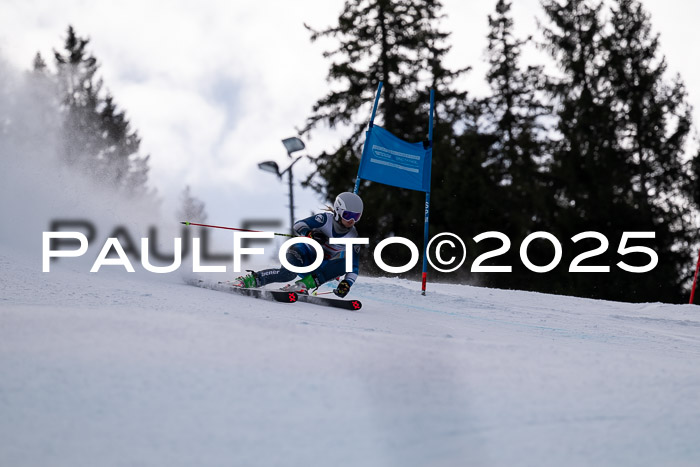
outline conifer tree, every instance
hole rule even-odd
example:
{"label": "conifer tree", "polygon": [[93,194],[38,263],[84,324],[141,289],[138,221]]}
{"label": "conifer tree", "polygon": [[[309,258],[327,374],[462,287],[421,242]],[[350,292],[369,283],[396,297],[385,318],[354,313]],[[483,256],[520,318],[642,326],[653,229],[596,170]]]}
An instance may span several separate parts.
{"label": "conifer tree", "polygon": [[653,33],[649,15],[638,0],[616,0],[610,11],[612,29],[605,41],[607,59],[605,67],[614,94],[618,148],[629,168],[631,183],[628,202],[634,207],[638,227],[656,232],[654,246],[662,260],[650,277],[649,294],[667,301],[682,300],[683,283],[693,271],[689,267],[693,254],[689,246],[698,238],[690,218],[695,208],[691,205],[692,189],[689,168],[684,162],[687,140],[692,124],[691,111],[684,85],[678,75],[672,82],[667,79],[667,63],[659,48],[659,35]]}
{"label": "conifer tree", "polygon": [[[590,221],[600,213],[604,218],[608,216],[606,206],[614,201],[607,192],[597,190],[600,186],[604,191],[608,187],[627,184],[625,170],[619,170],[621,159],[615,149],[616,136],[613,129],[612,97],[602,74],[603,64],[603,34],[604,24],[601,18],[601,4],[591,5],[587,0],[568,0],[562,5],[555,0],[547,0],[542,4],[555,27],[544,30],[548,49],[558,64],[563,77],[549,83],[558,114],[557,130],[563,138],[554,147],[554,168],[558,201],[571,212],[572,216]],[[619,179],[611,179],[617,174]]]}
{"label": "conifer tree", "polygon": [[95,177],[99,182],[108,184],[132,196],[140,196],[147,193],[148,156],[144,157],[138,154],[140,143],[137,133],[131,129],[123,111],[118,110],[113,98],[110,94],[102,92],[103,81],[95,77],[99,67],[96,59],[87,49],[89,39],[77,36],[73,28],[69,27],[63,51],[54,51],[63,118],[63,157],[66,162]]}
{"label": "conifer tree", "polygon": [[97,117],[98,95],[102,86],[102,81],[95,78],[97,70],[97,60],[86,50],[88,39],[80,38],[76,35],[74,29],[70,25],[64,45],[64,54],[54,51],[61,104],[65,115],[64,122],[64,141],[63,156],[66,162],[71,165],[78,165],[82,168],[90,167],[94,163],[93,158],[97,158],[99,151],[98,146],[100,134]]}
{"label": "conifer tree", "polygon": [[[328,77],[334,89],[316,103],[303,131],[308,132],[322,123],[332,127],[350,127],[350,134],[337,149],[316,159],[317,173],[306,182],[330,200],[338,193],[352,189],[359,164],[363,139],[378,82],[384,83],[378,114],[377,123],[400,138],[413,142],[428,139],[429,88],[436,89],[436,111],[434,153],[441,163],[433,163],[433,180],[438,181],[434,190],[442,190],[447,196],[437,196],[431,215],[431,224],[437,227],[447,215],[443,207],[454,206],[453,197],[460,194],[453,189],[463,183],[463,178],[457,181],[453,163],[457,162],[452,156],[456,149],[454,123],[457,118],[465,120],[469,118],[465,94],[453,90],[451,82],[465,70],[450,70],[443,66],[444,55],[450,50],[446,42],[448,34],[440,30],[439,23],[442,17],[440,1],[430,0],[348,0],[336,26],[320,31],[312,31],[312,41],[325,36],[337,39],[337,47],[324,55],[332,60]],[[363,234],[368,236],[375,242],[393,232],[417,240],[421,237],[424,207],[424,194],[367,182],[362,185],[360,192],[367,208],[363,217]]]}
{"label": "conifer tree", "polygon": [[37,52],[34,58],[32,66],[32,70],[39,73],[45,73],[47,70],[47,64],[40,53],[38,52]]}
{"label": "conifer tree", "polygon": [[[481,101],[485,108],[483,116],[485,131],[490,135],[493,142],[487,151],[485,164],[494,189],[494,195],[501,207],[493,216],[498,221],[499,231],[504,232],[516,243],[529,233],[543,228],[543,223],[549,212],[547,203],[543,161],[545,155],[544,126],[540,119],[552,110],[541,101],[544,79],[542,67],[521,67],[520,60],[522,49],[531,39],[519,39],[514,36],[510,1],[498,0],[494,14],[488,16],[489,28],[487,54],[489,68],[486,78],[493,94]],[[511,264],[517,261],[517,252],[502,258]],[[513,285],[514,279],[512,275],[506,280]]]}
{"label": "conifer tree", "polygon": [[[545,275],[547,279],[546,291],[594,296],[598,293],[609,298],[599,287],[605,288],[604,279],[610,281],[609,275],[568,273],[566,268],[575,255],[593,247],[590,243],[573,246],[569,239],[578,233],[588,231],[601,232],[614,242],[621,237],[619,230],[632,214],[624,200],[630,188],[629,174],[623,158],[617,150],[617,139],[614,128],[615,120],[612,95],[604,75],[604,37],[605,23],[601,16],[602,4],[583,0],[567,0],[561,4],[556,0],[544,0],[543,7],[552,24],[544,29],[547,49],[555,60],[561,74],[559,78],[550,80],[548,84],[557,117],[556,136],[551,143],[552,163],[551,167],[553,204],[552,222],[547,230],[571,247],[565,249],[561,265],[553,272]],[[613,258],[606,258],[606,265]]]}
{"label": "conifer tree", "polygon": [[[534,182],[533,178],[538,172],[537,167],[545,151],[542,142],[545,127],[539,118],[549,113],[550,108],[543,103],[540,95],[544,85],[544,73],[542,67],[530,66],[523,70],[520,64],[521,48],[530,42],[530,37],[526,40],[518,39],[513,36],[513,21],[510,15],[511,3],[506,0],[498,0],[495,13],[488,18],[490,27],[487,52],[489,70],[486,77],[493,93],[483,101],[486,108],[486,114],[488,129],[499,141],[490,152],[491,157],[490,164],[496,166],[499,173],[499,184],[513,187],[513,198],[519,197],[518,190],[522,190],[528,194],[533,191],[528,182]],[[527,216],[534,214],[531,209]]]}
{"label": "conifer tree", "polygon": [[184,220],[189,222],[206,223],[208,217],[206,212],[205,203],[192,195],[190,186],[188,184],[180,195],[180,205],[177,212],[177,219],[181,221]]}
{"label": "conifer tree", "polygon": [[[557,129],[559,136],[552,144],[552,174],[557,202],[552,230],[563,242],[579,232],[594,231],[604,233],[611,242],[607,252],[587,264],[610,265],[612,272],[605,274],[567,274],[564,267],[550,275],[549,287],[553,291],[621,300],[657,300],[676,301],[680,299],[681,259],[673,250],[687,244],[680,210],[670,208],[677,203],[687,204],[688,195],[685,168],[680,162],[689,124],[689,116],[682,87],[664,82],[664,60],[658,56],[657,41],[650,33],[649,19],[634,1],[619,0],[613,8],[609,28],[602,16],[602,4],[583,0],[569,0],[562,4],[554,0],[545,0],[543,5],[552,25],[544,30],[548,48],[559,66],[562,76],[550,86],[558,117]],[[654,248],[662,262],[650,273],[633,275],[617,268],[616,263],[622,259],[629,263],[649,261],[645,256],[619,258],[616,249],[624,231],[654,231],[657,239],[652,242],[638,242]],[[593,243],[579,244],[563,257],[562,264],[567,265],[574,255],[600,245]]]}

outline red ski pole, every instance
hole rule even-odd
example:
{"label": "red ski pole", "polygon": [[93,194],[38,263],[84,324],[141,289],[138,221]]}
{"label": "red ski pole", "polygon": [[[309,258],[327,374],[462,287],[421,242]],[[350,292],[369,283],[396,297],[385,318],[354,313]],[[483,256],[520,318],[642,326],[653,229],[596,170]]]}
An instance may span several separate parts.
{"label": "red ski pole", "polygon": [[[197,226],[210,228],[214,228],[230,230],[238,231],[251,232],[264,232],[262,231],[254,230],[237,228],[221,226],[201,224],[189,222],[187,221],[183,221],[180,223],[189,226]],[[294,237],[290,234],[280,233],[273,232],[274,235],[281,236]]]}
{"label": "red ski pole", "polygon": [[696,267],[693,283],[691,291],[690,299],[689,304],[693,304],[694,299],[694,295],[696,287],[697,279],[698,275],[698,271],[700,268],[700,253],[699,251],[698,261]]}

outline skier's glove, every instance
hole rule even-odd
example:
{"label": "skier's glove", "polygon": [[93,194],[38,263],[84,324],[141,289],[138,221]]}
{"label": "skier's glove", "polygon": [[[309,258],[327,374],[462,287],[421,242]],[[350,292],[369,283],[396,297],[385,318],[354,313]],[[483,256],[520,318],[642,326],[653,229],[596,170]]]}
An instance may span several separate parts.
{"label": "skier's glove", "polygon": [[321,231],[316,231],[312,230],[306,235],[310,238],[314,240],[320,244],[320,245],[324,245],[329,239],[329,237]]}
{"label": "skier's glove", "polygon": [[338,284],[337,288],[333,290],[334,294],[341,298],[345,297],[349,292],[351,287],[350,283],[346,280],[343,280]]}

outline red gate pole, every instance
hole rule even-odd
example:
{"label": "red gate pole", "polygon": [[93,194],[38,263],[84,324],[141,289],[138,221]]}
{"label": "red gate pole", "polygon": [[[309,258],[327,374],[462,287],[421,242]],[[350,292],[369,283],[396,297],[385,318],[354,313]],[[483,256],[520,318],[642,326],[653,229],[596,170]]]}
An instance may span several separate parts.
{"label": "red gate pole", "polygon": [[693,283],[691,291],[690,299],[689,304],[693,304],[698,274],[699,268],[700,270],[700,253],[699,251],[698,260],[695,272]]}

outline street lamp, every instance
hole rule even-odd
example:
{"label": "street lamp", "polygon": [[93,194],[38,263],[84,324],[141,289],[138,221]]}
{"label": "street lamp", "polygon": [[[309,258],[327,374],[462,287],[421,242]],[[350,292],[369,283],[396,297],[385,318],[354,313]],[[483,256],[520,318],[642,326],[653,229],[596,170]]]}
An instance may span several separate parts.
{"label": "street lamp", "polygon": [[[277,175],[281,179],[285,173],[288,173],[289,196],[290,218],[290,230],[293,235],[293,227],[295,219],[294,210],[293,179],[292,168],[302,157],[300,156],[293,160],[291,164],[284,170],[280,172],[279,165],[273,161],[266,161],[258,164],[258,166],[261,170],[273,173]],[[288,157],[293,158],[292,153],[305,149],[304,143],[298,137],[292,137],[281,140],[286,149]]]}

